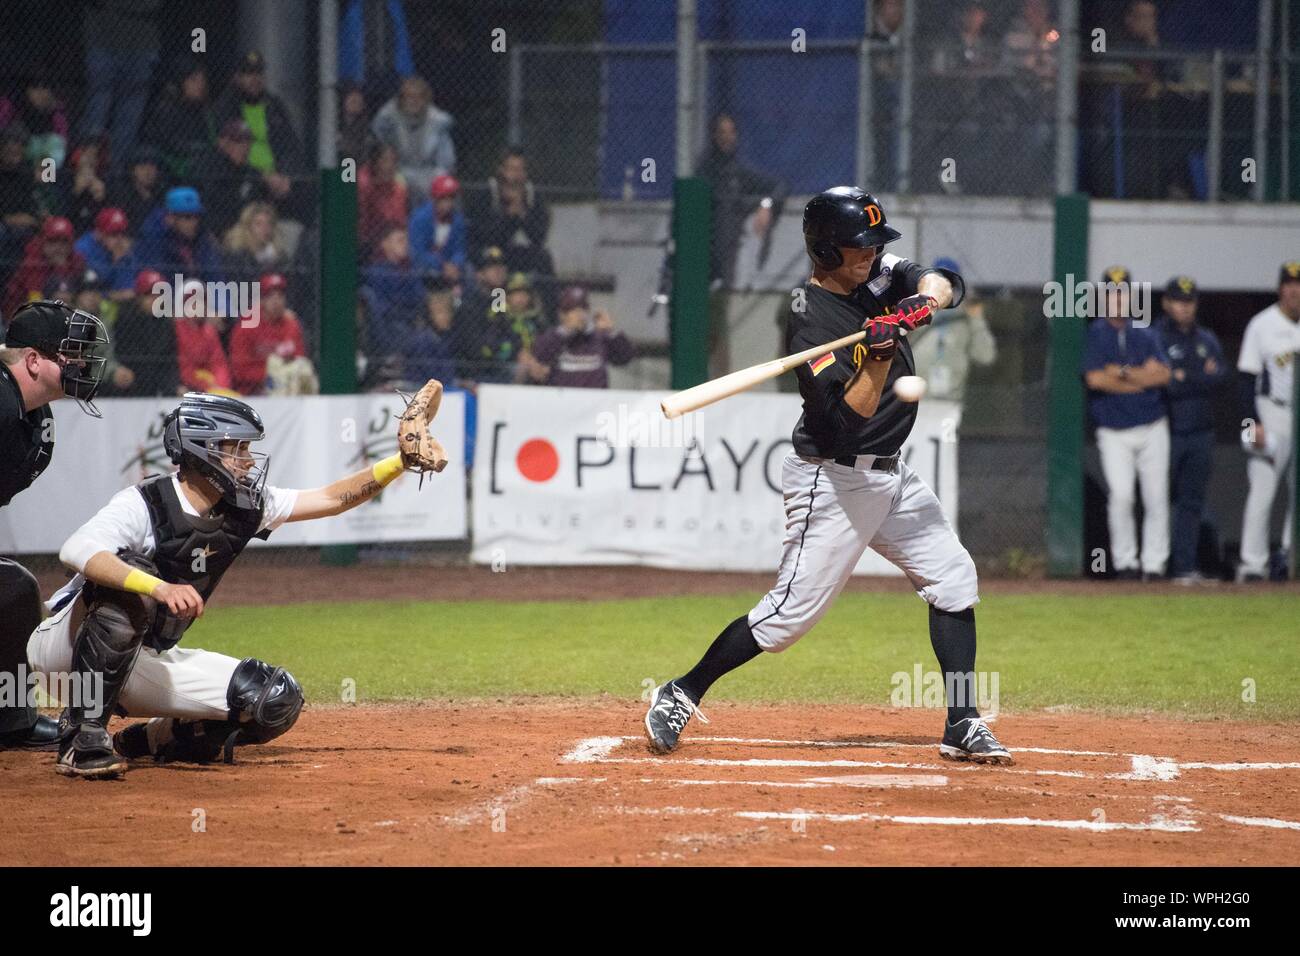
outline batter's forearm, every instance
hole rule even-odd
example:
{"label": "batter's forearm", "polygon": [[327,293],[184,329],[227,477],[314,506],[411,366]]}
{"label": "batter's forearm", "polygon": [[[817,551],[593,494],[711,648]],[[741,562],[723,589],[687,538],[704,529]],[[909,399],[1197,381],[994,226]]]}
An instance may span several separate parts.
{"label": "batter's forearm", "polygon": [[886,361],[876,361],[865,359],[861,367],[845,388],[843,395],[844,401],[855,413],[864,418],[868,418],[876,413],[891,363]]}
{"label": "batter's forearm", "polygon": [[918,293],[929,296],[935,300],[938,309],[945,309],[951,305],[953,296],[953,287],[949,280],[941,274],[936,272],[923,274],[917,284]]}

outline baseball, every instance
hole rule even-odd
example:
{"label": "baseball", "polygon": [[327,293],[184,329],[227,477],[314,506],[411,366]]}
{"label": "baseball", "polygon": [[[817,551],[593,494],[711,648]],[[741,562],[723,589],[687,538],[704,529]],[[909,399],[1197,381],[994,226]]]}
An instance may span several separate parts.
{"label": "baseball", "polygon": [[896,381],[893,389],[896,396],[902,401],[912,403],[919,401],[924,396],[926,389],[926,381],[920,376],[901,376]]}

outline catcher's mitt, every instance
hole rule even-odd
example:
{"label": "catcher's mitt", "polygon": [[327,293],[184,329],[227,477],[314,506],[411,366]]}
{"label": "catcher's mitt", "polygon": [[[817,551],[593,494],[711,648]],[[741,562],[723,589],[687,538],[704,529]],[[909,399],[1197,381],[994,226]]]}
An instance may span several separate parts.
{"label": "catcher's mitt", "polygon": [[436,415],[440,404],[443,388],[439,381],[431,378],[408,403],[399,423],[398,446],[404,469],[422,474],[429,471],[442,472],[448,461],[445,449],[428,431],[429,424]]}

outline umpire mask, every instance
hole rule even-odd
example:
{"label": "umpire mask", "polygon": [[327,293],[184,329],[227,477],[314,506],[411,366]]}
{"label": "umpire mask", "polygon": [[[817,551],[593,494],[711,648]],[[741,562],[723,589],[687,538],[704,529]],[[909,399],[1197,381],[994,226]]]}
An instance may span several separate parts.
{"label": "umpire mask", "polygon": [[7,347],[30,347],[61,366],[61,382],[65,396],[75,399],[84,412],[97,418],[103,417],[93,402],[101,383],[105,368],[109,340],[105,327],[99,318],[85,311],[73,308],[58,300],[40,300],[26,303],[16,311],[5,337]]}

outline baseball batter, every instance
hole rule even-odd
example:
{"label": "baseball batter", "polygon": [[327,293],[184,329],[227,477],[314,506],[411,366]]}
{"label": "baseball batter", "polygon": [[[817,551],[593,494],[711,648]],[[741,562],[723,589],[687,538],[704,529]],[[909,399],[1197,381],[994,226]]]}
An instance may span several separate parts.
{"label": "baseball batter", "polygon": [[[1249,489],[1245,503],[1237,580],[1241,582],[1260,581],[1269,573],[1270,517],[1278,488],[1290,489],[1293,483],[1287,477],[1294,467],[1293,420],[1293,379],[1296,356],[1300,353],[1300,262],[1284,263],[1279,276],[1278,301],[1253,317],[1247,325],[1237,364],[1241,384],[1243,420],[1254,424],[1246,432],[1249,456],[1247,467]],[[1283,528],[1282,548],[1288,550],[1291,542],[1292,516],[1290,507]]]}
{"label": "baseball batter", "polygon": [[[52,614],[29,636],[27,662],[37,674],[76,674],[76,687],[98,691],[64,703],[56,770],[67,776],[110,779],[126,771],[129,757],[208,762],[223,753],[229,762],[236,744],[265,743],[289,731],[305,702],[299,683],[281,666],[178,645],[225,573],[253,537],[264,539],[283,523],[340,514],[369,500],[404,471],[442,470],[447,457],[425,427],[441,396],[441,385],[430,381],[408,408],[399,437],[401,452],[322,488],[298,491],[265,485],[267,457],[249,450],[265,433],[258,412],[236,398],[188,392],[164,421],[164,448],[179,472],[150,478],[123,490],[67,540],[59,558],[78,574],[48,602]],[[113,713],[152,718],[108,736],[107,725]]]}
{"label": "baseball batter", "polygon": [[945,517],[936,496],[899,454],[916,420],[917,407],[893,395],[895,380],[916,373],[905,333],[928,323],[936,310],[960,304],[965,286],[956,272],[925,268],[882,250],[902,234],[889,225],[880,203],[864,190],[838,186],[814,197],[805,207],[803,229],[814,272],[802,289],[806,307],[799,311],[797,296],[787,321],[787,350],[804,350],[865,329],[866,337],[852,348],[836,351],[797,369],[804,411],[793,432],[793,452],[784,460],[782,480],[787,527],[776,585],[752,610],[728,624],[691,671],[655,689],[644,725],[653,751],[672,751],[704,695],[718,678],[764,652],[782,652],[809,631],[826,612],[868,546],[898,566],[928,605],[931,642],[945,677],[948,714],[939,752],[946,758],[1010,764],[1011,753],[998,742],[975,707],[975,605],[979,600],[975,566]]}

